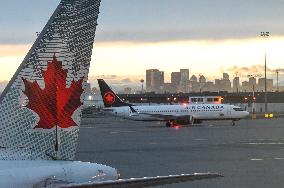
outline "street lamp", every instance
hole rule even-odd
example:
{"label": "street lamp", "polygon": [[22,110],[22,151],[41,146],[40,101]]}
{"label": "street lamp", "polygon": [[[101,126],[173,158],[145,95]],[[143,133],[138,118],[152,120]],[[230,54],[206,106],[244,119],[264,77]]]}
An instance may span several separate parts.
{"label": "street lamp", "polygon": [[[267,61],[266,48],[265,50],[265,100],[264,98],[265,102],[265,111],[267,114],[268,109],[267,102]],[[268,38],[270,34],[268,33],[270,32],[261,32],[260,36],[264,38]]]}

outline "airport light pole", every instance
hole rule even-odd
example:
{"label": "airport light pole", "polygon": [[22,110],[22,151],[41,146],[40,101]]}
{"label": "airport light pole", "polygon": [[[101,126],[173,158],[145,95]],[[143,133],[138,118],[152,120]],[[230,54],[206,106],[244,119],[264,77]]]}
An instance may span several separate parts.
{"label": "airport light pole", "polygon": [[279,89],[279,71],[281,70],[277,69],[276,71],[277,79],[277,86],[276,90],[278,93]]}
{"label": "airport light pole", "polygon": [[[264,99],[265,101],[264,100],[265,104],[265,113],[269,112],[268,111],[267,98],[267,56],[266,47],[265,50],[265,60],[264,58],[265,64],[265,94]],[[260,36],[266,39],[269,37],[269,32],[261,32]]]}
{"label": "airport light pole", "polygon": [[141,86],[141,94],[143,94],[143,89],[144,79],[142,79],[140,80]]}

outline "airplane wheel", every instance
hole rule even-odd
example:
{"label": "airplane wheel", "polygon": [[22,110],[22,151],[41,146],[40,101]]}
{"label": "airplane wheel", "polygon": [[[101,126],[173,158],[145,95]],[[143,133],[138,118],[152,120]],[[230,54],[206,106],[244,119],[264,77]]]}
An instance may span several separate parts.
{"label": "airplane wheel", "polygon": [[171,122],[167,122],[166,125],[166,127],[171,127]]}
{"label": "airplane wheel", "polygon": [[236,125],[234,121],[232,122],[232,126],[235,126]]}

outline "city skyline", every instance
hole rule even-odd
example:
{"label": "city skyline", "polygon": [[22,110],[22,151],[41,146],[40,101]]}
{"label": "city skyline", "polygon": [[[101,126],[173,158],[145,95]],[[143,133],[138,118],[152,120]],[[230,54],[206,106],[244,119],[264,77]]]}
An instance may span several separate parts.
{"label": "city skyline", "polygon": [[[239,75],[237,74],[232,77],[227,73],[223,73],[222,77],[218,78],[213,81],[206,78],[206,75],[199,75],[197,76],[193,74],[191,76],[189,73],[189,69],[182,69],[178,72],[171,72],[171,82],[165,82],[164,75],[164,71],[156,69],[147,69],[146,72],[146,87],[145,91],[140,90],[143,92],[168,93],[191,93],[214,92],[218,92],[222,91],[229,92],[253,92],[251,91],[260,92],[265,92],[265,78],[261,75],[247,75],[245,79],[240,79]],[[284,88],[276,82],[274,85],[274,79],[267,78],[267,90],[272,92],[275,91],[283,91]]]}
{"label": "city skyline", "polygon": [[[268,57],[268,66],[272,71],[281,68],[284,57],[281,50],[284,46],[284,30],[281,26],[284,15],[282,10],[284,7],[283,3],[276,1],[272,2],[256,1],[228,1],[220,0],[213,2],[206,0],[201,2],[182,0],[178,2],[171,0],[148,0],[142,1],[125,0],[121,3],[114,0],[104,0],[102,4],[102,10],[97,23],[102,27],[98,28],[92,59],[89,77],[93,77],[101,75],[111,75],[135,77],[139,75],[144,75],[145,70],[149,68],[164,69],[165,75],[180,68],[189,68],[191,74],[203,74],[210,78],[216,78],[225,71],[231,74],[246,71],[264,75],[262,67],[264,63],[264,50],[266,46]],[[0,9],[0,17],[10,19],[0,19],[1,28],[0,35],[0,80],[10,80],[19,65],[36,37],[36,32],[41,30],[48,17],[60,0],[51,0],[47,2],[33,0],[29,1],[32,6],[22,10],[23,1],[18,0],[12,0],[3,3]],[[261,31],[270,31],[271,36],[268,40],[264,40],[259,36]],[[283,79],[280,73],[279,77],[282,83]]]}

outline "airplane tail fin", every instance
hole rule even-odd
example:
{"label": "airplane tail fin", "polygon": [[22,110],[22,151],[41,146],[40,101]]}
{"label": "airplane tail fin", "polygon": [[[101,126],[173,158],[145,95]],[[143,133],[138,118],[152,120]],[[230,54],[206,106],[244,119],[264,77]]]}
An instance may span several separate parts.
{"label": "airplane tail fin", "polygon": [[105,107],[117,107],[126,106],[130,106],[130,104],[123,102],[111,89],[103,79],[98,79],[99,89],[100,87],[101,96],[102,96]]}
{"label": "airplane tail fin", "polygon": [[70,160],[74,159],[77,143],[79,129],[81,118],[82,105],[86,89],[89,69],[99,10],[100,0],[62,0],[33,45],[18,69],[5,89],[0,97],[0,145],[1,149],[0,158],[6,160],[19,159],[63,159]]}

